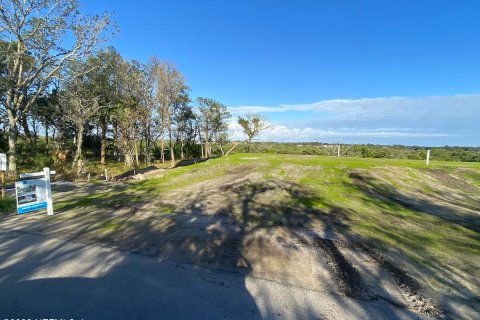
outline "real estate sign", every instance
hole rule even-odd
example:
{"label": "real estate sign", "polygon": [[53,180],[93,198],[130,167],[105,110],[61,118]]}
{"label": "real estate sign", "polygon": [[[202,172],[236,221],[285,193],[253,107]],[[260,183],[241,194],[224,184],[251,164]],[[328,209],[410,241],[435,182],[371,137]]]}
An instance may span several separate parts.
{"label": "real estate sign", "polygon": [[17,213],[22,214],[46,208],[49,215],[53,214],[50,179],[50,172],[49,168],[44,168],[44,171],[30,174],[24,174],[20,175],[21,180],[15,183],[17,206]]}

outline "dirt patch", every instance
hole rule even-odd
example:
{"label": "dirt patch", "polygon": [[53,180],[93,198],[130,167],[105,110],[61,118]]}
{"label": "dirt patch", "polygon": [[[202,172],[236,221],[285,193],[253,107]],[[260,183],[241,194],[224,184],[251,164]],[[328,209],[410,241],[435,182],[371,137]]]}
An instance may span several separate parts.
{"label": "dirt patch", "polygon": [[164,175],[169,169],[160,168],[158,169],[144,173],[143,174],[146,178],[150,178],[157,177]]}
{"label": "dirt patch", "polygon": [[115,182],[126,179],[130,179],[134,176],[138,174],[143,174],[154,171],[160,169],[154,166],[149,166],[141,169],[132,169],[115,176],[111,179]]}
{"label": "dirt patch", "polygon": [[450,188],[459,189],[464,190],[470,192],[475,192],[477,189],[464,180],[459,179],[459,178],[452,175],[441,170],[431,169],[426,171],[428,174],[436,179],[446,186]]}
{"label": "dirt patch", "polygon": [[314,247],[319,249],[334,273],[336,277],[340,291],[347,296],[364,299],[368,297],[363,281],[357,269],[351,265],[339,251],[337,248],[338,242],[337,245],[331,240],[320,238],[315,238],[313,243]]}
{"label": "dirt patch", "polygon": [[398,189],[389,183],[375,177],[366,172],[358,172],[354,171],[349,174],[353,185],[372,199],[383,204],[388,203],[414,211],[425,213],[459,225],[476,232],[480,232],[479,215],[477,208],[464,204],[461,206],[456,202],[430,194],[425,194],[411,189]]}
{"label": "dirt patch", "polygon": [[254,163],[250,164],[245,164],[238,166],[235,167],[226,171],[227,174],[235,174],[233,175],[243,174],[257,167]]}
{"label": "dirt patch", "polygon": [[[443,308],[426,297],[432,297],[450,307],[436,292],[450,298],[453,293],[441,291],[427,291],[424,280],[428,278],[413,264],[406,263],[416,278],[407,273],[394,262],[374,253],[365,253],[357,248],[357,242],[366,240],[351,231],[357,220],[372,217],[379,219],[371,221],[381,226],[378,211],[394,225],[411,222],[401,215],[394,216],[395,210],[405,208],[429,214],[473,228],[475,221],[458,221],[453,219],[466,219],[465,208],[456,215],[456,209],[443,194],[420,194],[421,187],[427,183],[459,197],[451,199],[452,203],[460,203],[469,194],[446,187],[423,170],[412,170],[396,173],[395,169],[343,169],[341,181],[327,180],[333,176],[328,167],[287,164],[271,168],[262,162],[252,161],[241,165],[194,168],[173,179],[175,187],[170,190],[166,188],[153,197],[146,192],[119,193],[93,201],[87,206],[68,209],[47,223],[36,225],[38,231],[54,235],[62,234],[66,238],[121,247],[165,260],[184,262],[248,274],[255,277],[319,291],[326,291],[364,300],[381,300],[400,308],[408,307],[423,314],[438,317],[444,317]],[[362,208],[373,209],[368,215],[359,216],[357,208],[349,207],[350,203],[328,201],[329,192],[340,192],[366,205]],[[113,189],[109,185],[85,186],[76,190],[62,192],[62,196],[95,193],[99,190],[127,190],[128,182]],[[327,177],[321,189],[327,192],[318,192],[314,184],[301,184],[298,179],[306,175],[314,177],[316,173],[319,179]],[[450,289],[457,280],[453,274],[444,285]],[[439,264],[437,274],[450,276],[442,269],[448,263]],[[157,170],[144,175],[157,176],[165,171]],[[180,188],[182,182],[195,177],[193,181]],[[403,256],[388,253],[388,258],[399,257]],[[343,178],[350,173],[351,182]],[[349,189],[341,189],[344,183]],[[426,291],[421,292],[420,283]],[[365,256],[374,256],[367,261]],[[391,231],[387,225],[383,230]],[[200,180],[197,175],[206,176]]]}
{"label": "dirt patch", "polygon": [[364,245],[359,244],[359,247],[373,259],[377,263],[383,268],[388,271],[398,285],[405,293],[411,304],[409,307],[419,312],[436,318],[443,319],[447,318],[447,314],[444,308],[440,305],[433,302],[423,294],[419,291],[421,291],[419,283],[405,271],[405,270],[398,266],[398,262],[394,263],[392,262],[379,252],[371,249]]}

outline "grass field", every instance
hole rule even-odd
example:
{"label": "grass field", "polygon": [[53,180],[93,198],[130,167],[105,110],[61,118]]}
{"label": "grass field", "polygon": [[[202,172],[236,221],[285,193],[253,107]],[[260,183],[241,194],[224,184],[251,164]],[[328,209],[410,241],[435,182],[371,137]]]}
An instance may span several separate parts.
{"label": "grass field", "polygon": [[[289,155],[249,154],[236,154],[191,166],[161,171],[145,176],[145,180],[128,182],[114,187],[93,184],[87,185],[84,193],[76,192],[55,203],[55,209],[59,214],[51,218],[51,222],[70,221],[92,237],[109,239],[120,243],[128,238],[137,246],[158,235],[168,237],[193,236],[198,245],[201,238],[217,236],[225,241],[232,234],[245,240],[249,234],[266,230],[274,234],[286,230],[290,234],[308,231],[315,237],[343,241],[380,252],[406,270],[430,296],[446,305],[450,303],[475,304],[480,287],[480,163],[433,162],[428,168],[423,161],[380,159],[368,159]],[[191,226],[193,220],[196,224],[195,232]]]}

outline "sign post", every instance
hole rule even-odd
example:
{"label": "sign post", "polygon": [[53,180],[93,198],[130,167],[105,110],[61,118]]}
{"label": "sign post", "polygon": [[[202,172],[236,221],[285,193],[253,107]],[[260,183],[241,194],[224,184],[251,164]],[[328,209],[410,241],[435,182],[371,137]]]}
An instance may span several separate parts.
{"label": "sign post", "polygon": [[5,197],[5,177],[7,169],[7,159],[6,154],[2,153],[0,153],[0,174],[2,193],[2,199],[6,198]]}
{"label": "sign post", "polygon": [[6,172],[5,171],[1,171],[0,174],[1,183],[2,187],[1,186],[2,190],[2,199],[6,198],[5,197],[6,190],[5,185],[5,176]]}
{"label": "sign post", "polygon": [[45,189],[46,193],[47,209],[47,214],[49,215],[53,215],[53,207],[51,189],[51,185],[50,170],[47,166],[45,169],[44,167],[45,179],[45,184],[46,188]]}
{"label": "sign post", "polygon": [[47,215],[53,215],[53,207],[51,191],[51,182],[50,175],[56,173],[48,168],[44,168],[43,172],[39,172],[27,174],[20,174],[21,181],[16,181],[15,185],[17,202],[17,213],[22,214],[42,209],[47,209]]}
{"label": "sign post", "polygon": [[430,160],[430,150],[427,150],[426,160],[426,164],[428,167]]}

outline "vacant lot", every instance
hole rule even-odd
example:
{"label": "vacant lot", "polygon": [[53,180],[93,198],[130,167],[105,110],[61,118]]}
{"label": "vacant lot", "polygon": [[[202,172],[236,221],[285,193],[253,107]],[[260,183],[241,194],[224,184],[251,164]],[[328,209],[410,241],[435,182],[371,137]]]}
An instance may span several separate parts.
{"label": "vacant lot", "polygon": [[52,217],[41,215],[5,216],[0,223],[2,228],[11,228],[122,248],[174,261],[191,263],[251,274],[257,277],[317,290],[330,291],[362,299],[380,300],[424,314],[435,316],[474,318],[479,313],[480,271],[480,164],[436,162],[427,168],[421,161],[359,159],[347,158],[253,154],[238,154],[182,168],[152,172],[138,180],[114,185],[108,184],[64,185],[54,193],[56,215]]}

